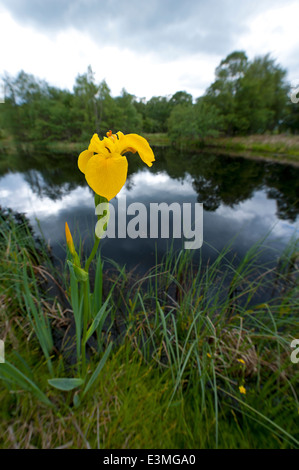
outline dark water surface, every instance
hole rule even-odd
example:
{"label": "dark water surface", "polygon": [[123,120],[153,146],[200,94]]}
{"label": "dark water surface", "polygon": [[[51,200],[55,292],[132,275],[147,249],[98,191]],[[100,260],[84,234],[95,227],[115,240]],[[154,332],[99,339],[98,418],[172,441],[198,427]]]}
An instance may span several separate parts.
{"label": "dark water surface", "polygon": [[[118,202],[126,200],[126,205],[136,202],[144,203],[148,209],[150,203],[203,203],[203,245],[194,256],[200,253],[204,260],[212,259],[217,255],[215,250],[221,250],[235,236],[231,253],[240,258],[256,242],[270,232],[266,244],[276,249],[265,252],[265,257],[277,258],[292,236],[298,238],[299,188],[299,169],[289,165],[200,153],[189,153],[169,148],[155,148],[156,161],[151,169],[142,163],[137,154],[128,156],[129,172],[126,184],[117,197],[112,200],[117,215]],[[37,230],[38,220],[45,237],[49,241],[55,255],[64,260],[65,254],[64,248],[65,244],[64,225],[67,221],[76,241],[80,232],[85,249],[89,250],[96,222],[92,190],[86,185],[84,176],[77,167],[77,155],[51,154],[41,153],[22,154],[12,157],[0,156],[0,205],[26,214]],[[129,269],[138,265],[141,271],[145,271],[155,264],[155,245],[157,245],[158,259],[166,252],[171,240],[143,238],[107,239],[101,241],[103,255],[121,264],[126,264]],[[174,239],[174,248],[181,248],[183,240]]]}

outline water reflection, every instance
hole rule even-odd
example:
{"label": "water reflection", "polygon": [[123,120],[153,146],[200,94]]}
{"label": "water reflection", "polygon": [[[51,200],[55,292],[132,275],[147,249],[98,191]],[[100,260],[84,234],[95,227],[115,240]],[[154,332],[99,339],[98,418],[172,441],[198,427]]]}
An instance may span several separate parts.
{"label": "water reflection", "polygon": [[[273,245],[280,250],[297,228],[296,220],[299,210],[299,170],[291,166],[201,153],[191,154],[181,152],[172,148],[160,149],[155,149],[156,161],[151,169],[145,169],[138,157],[129,154],[129,171],[127,183],[120,193],[118,198],[127,197],[127,204],[134,202],[142,202],[148,207],[151,202],[181,203],[188,202],[202,202],[204,206],[204,241],[220,250],[238,233],[234,248],[240,256],[256,241],[272,229],[271,237]],[[58,255],[64,257],[64,223],[67,219],[72,231],[80,232],[86,247],[90,244],[90,234],[94,231],[95,221],[92,190],[85,184],[84,175],[77,169],[77,155],[70,155],[37,153],[20,155],[2,159],[0,166],[0,204],[28,214],[32,221],[37,217],[45,235]],[[131,240],[127,239],[106,240],[102,242],[103,254],[131,267],[141,263],[145,270],[153,265],[156,240],[144,239]],[[158,240],[157,247],[160,258],[167,248],[167,240]],[[213,250],[206,244],[201,250],[204,257],[213,257]],[[182,247],[182,240],[175,240],[175,247]],[[117,198],[112,201],[117,212]]]}

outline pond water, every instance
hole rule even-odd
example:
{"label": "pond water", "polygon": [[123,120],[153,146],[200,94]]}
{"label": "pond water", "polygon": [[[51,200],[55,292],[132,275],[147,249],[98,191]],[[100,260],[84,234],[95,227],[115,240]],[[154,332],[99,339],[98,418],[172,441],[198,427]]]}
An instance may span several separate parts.
{"label": "pond water", "polygon": [[[127,207],[133,202],[142,202],[148,207],[150,203],[203,203],[203,246],[197,250],[205,261],[215,258],[216,254],[234,238],[230,256],[242,257],[251,246],[268,234],[266,244],[276,250],[268,250],[264,256],[276,258],[292,237],[298,237],[299,191],[299,169],[290,165],[219,155],[186,152],[169,148],[154,148],[156,161],[150,169],[142,163],[137,154],[128,156],[129,169],[127,182],[117,197],[111,201],[117,213],[118,203],[126,200]],[[77,242],[79,233],[86,250],[90,249],[96,222],[92,189],[87,186],[84,176],[77,168],[77,154],[42,153],[20,154],[13,156],[0,156],[0,205],[26,214],[37,231],[39,224],[57,259],[65,260],[65,244],[64,225],[66,220]],[[155,264],[155,249],[159,260],[169,248],[171,240],[143,238],[107,238],[101,241],[102,255],[130,268],[137,266],[140,271],[146,271]],[[183,239],[174,239],[174,248],[181,248]]]}

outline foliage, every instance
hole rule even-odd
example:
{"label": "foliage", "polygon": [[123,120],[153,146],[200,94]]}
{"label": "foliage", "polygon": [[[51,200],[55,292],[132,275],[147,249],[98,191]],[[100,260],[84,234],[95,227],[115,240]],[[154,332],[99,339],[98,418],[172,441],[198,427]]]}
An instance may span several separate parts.
{"label": "foliage", "polygon": [[172,142],[179,140],[183,141],[186,140],[190,142],[190,139],[199,139],[204,140],[206,137],[217,136],[221,127],[222,121],[217,108],[213,105],[209,105],[202,99],[198,99],[195,105],[180,104],[174,107],[168,120],[168,133]]}
{"label": "foliage", "polygon": [[38,80],[22,71],[14,78],[7,75],[4,78],[6,93],[5,103],[0,108],[0,121],[1,127],[8,130],[17,142],[38,142],[46,144],[55,141],[63,141],[82,142],[89,138],[91,133],[106,133],[107,129],[112,128],[116,129],[121,128],[126,132],[131,132],[141,127],[141,117],[134,105],[134,97],[123,90],[121,96],[112,99],[110,90],[104,80],[97,86],[91,67],[89,67],[87,73],[78,76],[75,83],[73,93],[67,90],[61,90]]}
{"label": "foliage", "polygon": [[3,78],[6,92],[6,101],[0,108],[0,137],[10,133],[17,142],[41,142],[46,144],[55,141],[84,142],[89,138],[91,132],[104,136],[108,128],[116,131],[121,128],[125,132],[168,133],[172,142],[184,138],[201,140],[219,133],[230,136],[237,135],[261,134],[268,132],[288,131],[294,133],[298,132],[298,106],[290,102],[286,80],[286,71],[267,54],[249,61],[244,51],[234,51],[222,60],[215,71],[215,80],[208,88],[203,96],[194,101],[191,95],[185,91],[179,91],[169,96],[153,96],[150,100],[139,99],[123,89],[119,96],[113,97],[105,80],[96,83],[92,67],[88,67],[87,72],[77,76],[73,92],[56,88],[22,71],[14,78],[6,74]]}
{"label": "foliage", "polygon": [[216,80],[208,89],[204,98],[209,105],[213,104],[219,111],[223,118],[223,131],[228,135],[262,133],[278,129],[282,119],[286,112],[287,96],[287,86],[285,82],[286,72],[270,58],[268,54],[263,57],[257,57],[250,63],[244,52],[234,52],[221,62],[216,71]]}

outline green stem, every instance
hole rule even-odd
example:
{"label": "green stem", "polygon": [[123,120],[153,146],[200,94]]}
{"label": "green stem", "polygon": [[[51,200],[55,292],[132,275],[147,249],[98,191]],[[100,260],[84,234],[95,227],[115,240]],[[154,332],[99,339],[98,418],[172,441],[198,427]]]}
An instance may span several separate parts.
{"label": "green stem", "polygon": [[[83,324],[82,345],[82,372],[83,378],[86,374],[86,347],[87,327],[90,314],[89,309],[89,280],[86,280],[83,284],[83,294],[84,298],[83,303],[84,307],[83,318]],[[89,257],[86,262],[84,270],[88,273],[91,262],[96,254],[99,245],[100,239],[97,237],[95,237],[95,242]]]}
{"label": "green stem", "polygon": [[90,255],[86,262],[85,267],[85,271],[88,272],[90,264],[94,257],[97,251],[98,245],[99,245],[100,239],[96,237],[94,245]]}
{"label": "green stem", "polygon": [[83,282],[84,309],[83,316],[83,327],[82,344],[81,348],[82,352],[82,373],[83,377],[85,376],[86,372],[86,342],[87,330],[87,326],[89,315],[89,298],[88,281]]}
{"label": "green stem", "polygon": [[[89,309],[89,291],[88,287],[90,282],[87,280],[83,282],[83,294],[84,298],[83,303],[84,308],[83,317],[83,323],[82,346],[82,374],[84,378],[86,371],[86,345],[87,327],[90,314]],[[84,270],[88,273],[90,264],[96,254],[100,239],[96,237],[93,248],[89,257],[86,262]]]}

